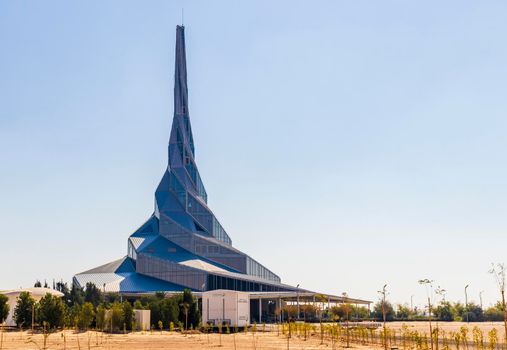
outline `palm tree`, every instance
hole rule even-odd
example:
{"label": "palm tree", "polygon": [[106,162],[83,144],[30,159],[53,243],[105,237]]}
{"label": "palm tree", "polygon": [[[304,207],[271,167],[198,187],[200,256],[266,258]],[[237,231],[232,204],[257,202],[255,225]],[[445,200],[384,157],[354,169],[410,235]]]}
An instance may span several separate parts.
{"label": "palm tree", "polygon": [[184,310],[185,316],[185,330],[189,329],[188,328],[188,315],[189,307],[190,307],[189,303],[185,302],[181,303],[180,306],[182,306]]}

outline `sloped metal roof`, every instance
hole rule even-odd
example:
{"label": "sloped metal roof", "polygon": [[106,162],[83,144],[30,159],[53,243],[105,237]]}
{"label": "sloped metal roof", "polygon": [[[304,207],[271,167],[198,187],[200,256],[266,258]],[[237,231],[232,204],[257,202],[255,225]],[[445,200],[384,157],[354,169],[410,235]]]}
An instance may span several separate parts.
{"label": "sloped metal roof", "polygon": [[144,293],[161,291],[180,292],[186,288],[183,286],[147,276],[135,272],[134,263],[129,257],[125,257],[112,262],[82,273],[75,275],[74,279],[81,287],[85,287],[87,283],[91,282],[100,289],[106,292],[137,293]]}

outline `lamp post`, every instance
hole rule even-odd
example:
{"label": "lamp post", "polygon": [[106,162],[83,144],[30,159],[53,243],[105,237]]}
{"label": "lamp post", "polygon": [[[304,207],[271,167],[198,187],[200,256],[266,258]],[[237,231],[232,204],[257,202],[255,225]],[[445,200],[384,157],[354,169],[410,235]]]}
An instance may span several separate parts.
{"label": "lamp post", "polygon": [[348,301],[348,294],[345,292],[343,292],[342,295],[345,308],[346,324],[346,348],[350,348],[350,344],[349,325],[349,311],[348,306],[349,308]]}
{"label": "lamp post", "polygon": [[[447,291],[439,286],[435,289],[435,291],[434,292],[442,297],[440,303],[445,302],[445,296]],[[436,323],[436,330],[435,349],[438,350],[439,348],[439,339],[438,341],[439,327],[438,318],[437,316]]]}
{"label": "lamp post", "polygon": [[418,283],[425,286],[427,296],[428,308],[428,318],[429,328],[430,340],[431,350],[434,350],[433,332],[432,325],[432,307],[431,303],[432,295],[429,288],[433,289],[432,285],[433,281],[434,280],[425,279],[419,280]]}
{"label": "lamp post", "polygon": [[299,322],[300,317],[300,313],[299,296],[299,288],[300,284],[297,284],[296,289],[297,287],[296,295],[297,293],[297,319]]}
{"label": "lamp post", "polygon": [[480,301],[480,305],[482,311],[483,308],[483,304],[482,293],[485,291],[480,291],[479,293]]}
{"label": "lamp post", "polygon": [[379,290],[378,292],[382,297],[382,310],[383,322],[384,342],[384,349],[387,350],[387,342],[386,323],[386,311],[385,307],[386,299],[386,293],[387,284],[385,284],[380,292]]}
{"label": "lamp post", "polygon": [[469,287],[468,283],[465,287],[465,306],[466,318],[466,322],[469,323],[468,307],[468,303],[467,288]]}
{"label": "lamp post", "polygon": [[35,303],[32,304],[32,308],[31,312],[32,310],[31,321],[31,332],[33,336],[34,334],[34,330],[35,314]]}

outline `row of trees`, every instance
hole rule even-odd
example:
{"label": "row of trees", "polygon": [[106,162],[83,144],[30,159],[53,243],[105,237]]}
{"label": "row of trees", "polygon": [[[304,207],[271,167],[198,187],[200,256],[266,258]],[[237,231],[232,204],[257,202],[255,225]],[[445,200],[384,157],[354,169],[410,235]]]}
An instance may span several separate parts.
{"label": "row of trees", "polygon": [[[467,306],[459,302],[442,301],[432,309],[432,319],[442,321],[468,321],[472,322],[493,321],[503,321],[503,309],[501,301],[484,310],[478,305],[474,303],[468,303]],[[351,321],[372,320],[383,321],[382,301],[378,301],[373,307],[371,313],[366,307],[347,304],[342,304],[333,306],[328,310],[324,310],[322,315],[324,319],[335,321]],[[406,321],[427,320],[429,317],[427,312],[416,308],[413,309],[406,305],[399,304],[394,306],[389,302],[385,300],[384,307],[386,321]],[[310,321],[315,321],[319,319],[321,311],[319,307],[313,304],[301,304],[299,307],[301,320]],[[291,319],[297,319],[297,305],[286,305],[281,311]]]}
{"label": "row of trees", "polygon": [[[484,310],[478,305],[474,303],[470,303],[466,306],[459,302],[442,301],[432,309],[432,319],[442,321],[468,321],[472,322],[493,321],[503,321],[503,310],[502,303],[500,302]],[[372,320],[383,321],[382,301],[378,301],[373,307],[371,313],[366,307],[347,304],[342,304],[333,306],[328,310],[323,310],[323,318],[328,320],[337,321],[351,321]],[[429,317],[427,312],[416,308],[413,309],[406,305],[399,304],[394,306],[389,302],[385,300],[384,307],[386,321],[408,321],[427,320]],[[316,305],[310,304],[301,304],[299,308],[300,310],[300,319],[307,321],[316,321],[320,316],[320,309]],[[287,305],[281,311],[292,319],[297,318],[297,305]]]}
{"label": "row of trees", "polygon": [[[14,313],[14,320],[19,328],[29,328],[33,325],[40,326],[50,330],[67,327],[83,330],[94,328],[99,330],[115,332],[132,330],[137,328],[133,309],[146,309],[151,310],[151,324],[161,329],[168,329],[177,324],[181,328],[198,327],[200,320],[197,302],[189,289],[180,294],[168,297],[163,293],[145,297],[135,300],[123,299],[118,293],[103,293],[95,285],[90,283],[83,289],[73,285],[70,289],[66,284],[59,282],[55,287],[64,294],[63,298],[57,297],[49,293],[44,296],[39,302],[35,301],[28,292],[22,292],[18,298]],[[9,311],[6,297],[0,294],[0,322],[5,319]]]}
{"label": "row of trees", "polygon": [[[468,321],[472,322],[493,321],[503,321],[503,307],[501,302],[497,302],[494,306],[489,307],[484,310],[481,306],[474,303],[468,303],[466,306],[459,302],[442,301],[437,305],[432,308],[432,318],[441,321]],[[415,308],[413,309],[405,305],[398,305],[394,306],[386,300],[384,306],[386,317],[386,321],[392,321],[397,320],[401,321],[422,320],[427,320],[429,317],[427,312]],[[382,300],[375,304],[370,317],[377,320],[383,320],[382,307]]]}
{"label": "row of trees", "polygon": [[85,330],[90,328],[93,324],[96,328],[106,330],[106,325],[110,325],[109,330],[114,330],[118,331],[124,323],[129,325],[128,329],[131,328],[133,316],[133,309],[129,302],[121,303],[114,303],[108,306],[110,311],[106,318],[106,306],[100,304],[96,309],[91,302],[86,302],[68,307],[61,298],[48,293],[37,302],[33,299],[29,292],[22,292],[18,298],[14,311],[14,320],[17,326],[21,328],[29,328],[33,326],[43,326],[49,330],[60,328],[69,327]]}

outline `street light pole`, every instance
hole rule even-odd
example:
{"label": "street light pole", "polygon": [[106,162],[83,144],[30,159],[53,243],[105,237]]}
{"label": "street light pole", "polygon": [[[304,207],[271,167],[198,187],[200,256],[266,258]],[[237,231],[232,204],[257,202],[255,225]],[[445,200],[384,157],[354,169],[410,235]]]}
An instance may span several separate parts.
{"label": "street light pole", "polygon": [[378,292],[382,297],[382,307],[383,325],[383,329],[384,345],[384,349],[387,350],[387,341],[386,322],[386,310],[385,306],[386,300],[386,293],[387,284],[385,284],[380,292],[379,290]]}
{"label": "street light pole", "polygon": [[349,325],[349,313],[348,294],[345,292],[342,293],[343,299],[343,301],[345,302],[345,306],[346,326],[346,348],[350,348],[350,344]]}
{"label": "street light pole", "polygon": [[297,287],[297,318],[298,322],[300,318],[300,313],[299,296],[299,288],[300,284],[297,284],[296,289]]}
{"label": "street light pole", "polygon": [[419,284],[424,285],[426,290],[427,295],[428,307],[428,318],[429,328],[430,340],[431,350],[434,350],[433,332],[431,320],[432,320],[432,309],[431,302],[432,294],[430,294],[430,290],[428,288],[429,285],[432,290],[433,288],[432,286],[433,280],[425,279],[420,279],[422,280],[418,280]]}
{"label": "street light pole", "polygon": [[467,288],[469,287],[468,283],[465,287],[465,306],[466,318],[466,322],[469,323],[468,307],[468,303]]}
{"label": "street light pole", "polygon": [[32,307],[32,311],[31,309],[32,313],[31,326],[31,332],[33,336],[34,334],[34,329],[35,313],[35,305],[33,302]]}
{"label": "street light pole", "polygon": [[480,291],[479,294],[480,300],[480,304],[481,310],[483,309],[483,305],[482,294],[484,291]]}

